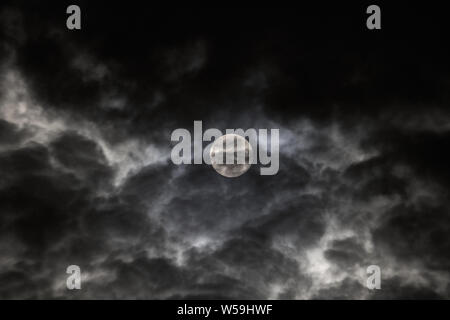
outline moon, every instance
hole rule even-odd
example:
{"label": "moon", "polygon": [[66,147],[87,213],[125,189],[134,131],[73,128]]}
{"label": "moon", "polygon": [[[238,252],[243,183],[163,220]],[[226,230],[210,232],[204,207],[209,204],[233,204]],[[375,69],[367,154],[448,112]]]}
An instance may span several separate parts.
{"label": "moon", "polygon": [[[246,172],[250,168],[251,164],[249,159],[252,152],[252,147],[248,141],[242,136],[235,134],[226,134],[215,140],[210,151],[211,163],[214,169],[222,176],[231,178],[240,176]],[[244,158],[244,163],[238,163],[237,160],[238,159],[237,154],[239,153],[246,156]],[[226,154],[234,160],[232,164],[226,164]],[[230,142],[231,141],[235,142],[227,146],[226,142]],[[222,161],[218,158],[222,155]]]}

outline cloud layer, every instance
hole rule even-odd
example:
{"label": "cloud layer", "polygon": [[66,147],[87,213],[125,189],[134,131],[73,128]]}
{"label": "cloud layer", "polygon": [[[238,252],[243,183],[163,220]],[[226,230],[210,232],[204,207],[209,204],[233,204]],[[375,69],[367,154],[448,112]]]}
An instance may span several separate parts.
{"label": "cloud layer", "polygon": [[[448,298],[450,294],[450,230],[449,199],[450,128],[448,55],[439,46],[440,36],[417,32],[415,40],[429,49],[415,49],[411,34],[397,41],[402,28],[386,19],[392,30],[375,37],[356,27],[355,8],[336,31],[322,24],[312,36],[305,28],[314,22],[314,10],[294,20],[299,11],[234,9],[136,10],[81,3],[83,18],[82,31],[71,32],[65,29],[64,5],[38,5],[30,1],[2,6],[0,94],[0,295],[1,299],[41,298],[124,299],[215,298],[248,299],[351,299]],[[280,128],[280,170],[276,176],[260,176],[258,164],[236,180],[224,178],[207,165],[175,166],[170,160],[170,133],[177,128],[193,129],[193,120],[202,120],[204,128]],[[75,263],[82,269],[82,290],[70,291],[66,288],[66,267]],[[367,266],[375,264],[382,269],[382,290],[370,291],[365,287]],[[331,24],[338,18],[331,14],[326,20]],[[124,23],[114,23],[119,15]],[[226,23],[232,15],[234,24]]]}

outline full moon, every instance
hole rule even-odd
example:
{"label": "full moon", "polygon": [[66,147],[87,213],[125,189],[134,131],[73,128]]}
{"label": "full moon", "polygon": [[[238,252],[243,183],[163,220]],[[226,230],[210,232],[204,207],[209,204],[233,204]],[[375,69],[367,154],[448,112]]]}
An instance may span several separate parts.
{"label": "full moon", "polygon": [[[244,137],[236,134],[226,134],[215,140],[210,151],[211,163],[214,169],[221,175],[227,177],[237,177],[245,173],[251,166],[249,159],[252,152],[252,147]],[[244,163],[238,163],[237,159],[239,153],[244,156]],[[233,159],[233,163],[227,164],[226,161],[226,157]],[[218,158],[222,155],[222,161]]]}

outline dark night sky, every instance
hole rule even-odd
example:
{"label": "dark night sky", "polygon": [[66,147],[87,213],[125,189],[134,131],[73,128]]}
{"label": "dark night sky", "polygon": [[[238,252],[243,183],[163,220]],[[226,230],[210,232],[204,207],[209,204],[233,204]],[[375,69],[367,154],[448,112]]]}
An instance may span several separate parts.
{"label": "dark night sky", "polygon": [[[444,8],[428,2],[418,6],[398,2],[396,7],[382,3],[382,30],[370,31],[365,27],[367,4],[340,4],[281,8],[259,7],[159,7],[130,2],[75,1],[82,9],[82,30],[69,32],[66,27],[66,7],[73,2],[13,1],[0,5],[0,298],[165,299],[169,298],[348,299],[450,298],[450,168],[450,56]],[[170,160],[170,133],[177,128],[193,129],[193,120],[202,120],[204,128],[280,128],[280,170],[276,176],[260,176],[257,164],[239,178],[225,179],[207,165],[175,166]],[[81,290],[69,291],[65,286],[67,265],[80,265],[83,274]],[[367,265],[379,265],[382,272],[382,290],[370,291],[365,287]]]}

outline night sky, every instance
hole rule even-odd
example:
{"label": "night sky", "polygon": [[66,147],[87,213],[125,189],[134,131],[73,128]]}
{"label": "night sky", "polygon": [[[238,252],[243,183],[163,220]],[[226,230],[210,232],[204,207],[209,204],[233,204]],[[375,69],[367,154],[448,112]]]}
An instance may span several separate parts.
{"label": "night sky", "polygon": [[[162,8],[147,1],[114,3],[95,1],[2,1],[0,8],[0,299],[9,299],[389,299],[450,298],[450,53],[445,8],[427,2],[414,6],[410,3],[381,4],[382,30],[366,29],[367,3],[306,6],[279,8],[258,6],[210,7],[171,5]],[[258,163],[239,178],[224,178],[207,165],[174,165],[171,160],[171,132],[179,127],[192,131],[194,120],[202,120],[204,129],[275,128],[280,130],[280,169],[275,176],[261,176]],[[77,264],[82,270],[82,290],[66,289],[66,267]],[[81,30],[66,29],[66,7],[72,3],[81,6]],[[370,290],[365,286],[369,264],[381,267],[381,290]]]}

